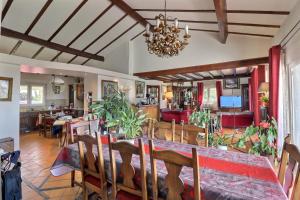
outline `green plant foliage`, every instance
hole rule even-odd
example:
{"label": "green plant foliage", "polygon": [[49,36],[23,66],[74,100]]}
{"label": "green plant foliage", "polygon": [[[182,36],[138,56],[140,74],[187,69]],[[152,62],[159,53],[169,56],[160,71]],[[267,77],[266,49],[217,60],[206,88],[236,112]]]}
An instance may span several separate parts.
{"label": "green plant foliage", "polygon": [[146,121],[146,116],[141,110],[136,112],[130,105],[126,99],[124,93],[117,91],[115,94],[109,97],[105,97],[102,101],[94,102],[90,107],[92,113],[100,118],[104,119],[107,127],[116,127],[122,129],[127,139],[131,139],[137,137],[141,133],[142,129],[142,124]]}
{"label": "green plant foliage", "polygon": [[191,114],[189,118],[189,123],[202,128],[205,128],[208,123],[210,120],[210,110],[199,110],[201,111],[196,111]]}
{"label": "green plant foliage", "polygon": [[[277,131],[278,129],[276,120],[273,118],[267,122],[261,122],[259,126],[255,127],[257,126],[252,125],[247,128],[244,134],[238,141],[235,145],[240,148],[245,148],[245,144],[247,141],[251,141],[252,145],[253,146],[249,149],[249,153],[257,155],[261,155],[265,156],[267,155],[271,155],[275,157],[276,150],[276,146],[275,144],[277,136]],[[252,135],[258,138],[253,141],[251,139]]]}
{"label": "green plant foliage", "polygon": [[269,97],[265,96],[263,96],[259,99],[263,102],[268,103],[269,101]]}
{"label": "green plant foliage", "polygon": [[219,136],[214,140],[213,138],[213,145],[216,146],[227,146],[228,142],[228,139],[232,138],[231,137],[230,135],[220,134],[216,135]]}

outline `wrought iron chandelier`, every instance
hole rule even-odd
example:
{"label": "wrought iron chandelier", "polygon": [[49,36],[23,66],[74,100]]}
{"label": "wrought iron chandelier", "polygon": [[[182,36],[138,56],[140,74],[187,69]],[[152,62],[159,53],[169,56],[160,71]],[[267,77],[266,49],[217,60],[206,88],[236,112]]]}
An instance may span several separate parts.
{"label": "wrought iron chandelier", "polygon": [[[146,26],[146,31],[143,35],[146,39],[148,50],[151,54],[154,54],[160,57],[168,57],[177,56],[181,50],[182,51],[188,44],[188,39],[191,37],[188,32],[188,25],[185,25],[185,32],[183,38],[184,39],[180,39],[180,33],[181,31],[178,25],[178,20],[177,18],[173,19],[174,23],[171,25],[167,24],[167,21],[170,21],[170,19],[167,19],[166,8],[166,0],[165,1],[165,12],[163,16],[163,14],[159,14],[159,15],[155,17],[156,21],[156,25],[150,33],[150,26],[148,23]],[[152,36],[151,38],[151,33],[152,31]]]}

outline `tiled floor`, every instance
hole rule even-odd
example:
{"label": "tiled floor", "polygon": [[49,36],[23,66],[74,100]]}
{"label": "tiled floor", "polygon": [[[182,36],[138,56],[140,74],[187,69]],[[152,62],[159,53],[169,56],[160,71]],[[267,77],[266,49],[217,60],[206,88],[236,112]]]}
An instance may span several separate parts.
{"label": "tiled floor", "polygon": [[[26,200],[52,199],[59,200],[72,200],[77,198],[81,193],[81,189],[77,186],[73,188],[70,185],[70,174],[65,175],[60,177],[54,177],[51,175],[49,170],[60,150],[58,146],[58,139],[52,138],[46,138],[37,134],[30,133],[30,134],[21,135],[20,140],[21,155],[22,169],[22,177],[23,181],[22,185],[23,193],[23,199]],[[76,178],[79,179],[81,174],[76,174]]]}
{"label": "tiled floor", "polygon": [[[76,199],[81,193],[81,189],[77,186],[73,188],[70,185],[70,174],[65,175],[60,177],[54,177],[51,175],[49,170],[60,150],[58,146],[58,139],[54,138],[47,138],[40,136],[36,133],[31,133],[22,135],[21,134],[20,141],[21,154],[22,170],[22,175],[23,181],[22,185],[23,191],[23,199],[26,200],[52,199],[59,200],[70,200]],[[232,133],[232,130],[228,129],[223,130],[226,135]],[[79,182],[80,179],[80,174],[77,172],[76,177]]]}

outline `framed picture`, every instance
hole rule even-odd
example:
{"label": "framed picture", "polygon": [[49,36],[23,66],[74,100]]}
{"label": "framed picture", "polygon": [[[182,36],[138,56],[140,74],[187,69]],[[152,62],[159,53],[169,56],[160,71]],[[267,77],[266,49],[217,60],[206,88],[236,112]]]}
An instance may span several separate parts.
{"label": "framed picture", "polygon": [[118,92],[118,82],[105,80],[102,80],[102,85],[101,94],[102,100],[104,97],[108,97],[113,95],[117,93],[115,92]]}
{"label": "framed picture", "polygon": [[240,87],[240,83],[239,78],[232,78],[230,79],[224,79],[223,82],[223,88],[226,89],[239,89]]}
{"label": "framed picture", "polygon": [[12,92],[13,82],[13,78],[4,77],[0,77],[0,101],[11,101],[12,99]]}
{"label": "framed picture", "polygon": [[137,98],[144,98],[145,90],[145,82],[139,81],[135,81],[136,97]]}

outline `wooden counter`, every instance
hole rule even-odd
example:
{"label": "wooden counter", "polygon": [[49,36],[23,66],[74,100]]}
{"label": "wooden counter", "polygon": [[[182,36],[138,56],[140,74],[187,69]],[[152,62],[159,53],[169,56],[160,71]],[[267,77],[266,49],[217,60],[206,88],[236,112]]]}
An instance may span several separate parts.
{"label": "wooden counter", "polygon": [[143,110],[146,115],[147,113],[147,117],[150,118],[157,119],[159,122],[160,116],[159,109],[159,105],[143,105],[138,108],[142,110]]}

